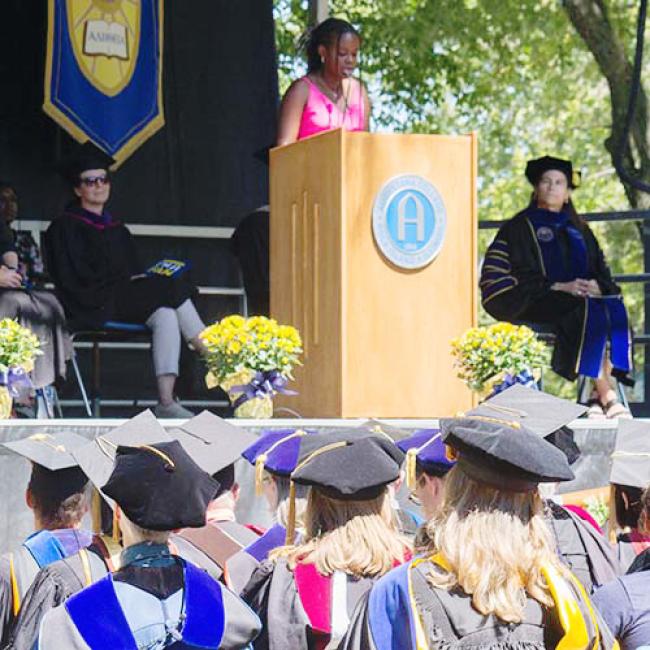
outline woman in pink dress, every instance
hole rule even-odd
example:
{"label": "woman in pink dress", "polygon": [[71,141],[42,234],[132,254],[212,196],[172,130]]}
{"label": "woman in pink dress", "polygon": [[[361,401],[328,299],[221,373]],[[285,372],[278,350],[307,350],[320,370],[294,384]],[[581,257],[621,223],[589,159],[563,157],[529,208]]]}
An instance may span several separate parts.
{"label": "woman in pink dress", "polygon": [[370,105],[365,87],[361,81],[353,77],[361,41],[359,34],[351,24],[341,19],[329,18],[318,25],[310,34],[306,46],[308,70],[305,76],[293,82],[283,99],[280,111],[277,145],[285,145],[321,132],[342,127],[350,131],[367,131],[369,127]]}

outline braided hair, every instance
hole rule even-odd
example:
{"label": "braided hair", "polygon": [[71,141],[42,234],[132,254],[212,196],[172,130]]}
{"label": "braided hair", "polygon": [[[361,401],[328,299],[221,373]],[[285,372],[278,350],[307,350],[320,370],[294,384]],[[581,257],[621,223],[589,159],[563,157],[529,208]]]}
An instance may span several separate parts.
{"label": "braided hair", "polygon": [[306,53],[307,63],[307,73],[318,72],[322,66],[321,57],[318,50],[321,45],[326,47],[331,46],[334,42],[338,43],[344,34],[352,34],[361,40],[359,32],[355,29],[353,25],[344,20],[336,18],[328,18],[319,24],[306,34],[303,40],[303,46]]}

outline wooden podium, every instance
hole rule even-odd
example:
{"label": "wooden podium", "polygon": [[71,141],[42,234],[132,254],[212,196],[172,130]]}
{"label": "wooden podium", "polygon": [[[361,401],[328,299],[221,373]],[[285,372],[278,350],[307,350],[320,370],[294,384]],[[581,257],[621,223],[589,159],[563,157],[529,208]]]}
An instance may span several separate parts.
{"label": "wooden podium", "polygon": [[[297,396],[277,396],[277,403],[309,417],[364,417],[421,418],[447,416],[472,407],[472,394],[456,376],[450,353],[450,341],[476,323],[477,293],[476,137],[353,133],[334,130],[271,151],[271,206],[270,249],[271,315],[280,322],[297,326],[304,341],[304,365],[295,371]],[[446,209],[446,235],[440,252],[428,266],[417,270],[403,270],[387,260],[374,241],[372,221],[373,202],[384,183],[401,174],[416,174],[436,186]]]}

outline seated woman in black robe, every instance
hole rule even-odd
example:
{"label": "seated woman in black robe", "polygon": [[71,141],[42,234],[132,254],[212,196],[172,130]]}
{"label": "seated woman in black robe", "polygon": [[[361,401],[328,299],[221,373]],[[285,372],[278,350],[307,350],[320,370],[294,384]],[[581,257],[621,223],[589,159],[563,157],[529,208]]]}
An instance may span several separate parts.
{"label": "seated woman in black robe", "polygon": [[[612,374],[624,383],[631,384],[631,335],[620,289],[613,280],[602,251],[592,231],[576,211],[571,200],[571,192],[579,183],[579,175],[573,173],[571,161],[546,156],[529,162],[526,168],[526,177],[535,188],[529,206],[502,225],[486,254],[480,280],[483,307],[495,319],[512,322],[525,322],[551,326],[557,335],[551,367],[561,376],[572,381],[580,374],[594,379],[590,415],[606,414],[609,418],[630,417],[629,411],[619,403],[611,384]],[[609,341],[609,357],[605,353]]]}
{"label": "seated woman in black robe", "polygon": [[18,216],[18,199],[16,191],[10,183],[0,181],[0,318],[13,318],[29,329],[38,337],[42,354],[36,357],[30,376],[33,386],[38,389],[54,384],[65,379],[66,363],[71,358],[72,348],[71,340],[66,328],[65,316],[61,305],[54,294],[41,288],[43,268],[38,246],[29,232],[14,230],[11,226]]}
{"label": "seated woman in black robe", "polygon": [[159,402],[154,411],[158,418],[187,418],[194,415],[174,400],[174,386],[178,374],[182,335],[200,353],[205,351],[199,335],[205,326],[191,301],[197,290],[189,281],[186,273],[170,277],[146,274],[138,261],[134,240],[127,227],[107,213],[105,206],[110,196],[111,183],[108,170],[112,160],[101,151],[86,148],[65,170],[77,199],[69,204],[62,215],[52,221],[46,233],[47,264],[73,330],[101,329],[108,321],[135,324],[145,324],[152,332],[153,357],[159,397]]}

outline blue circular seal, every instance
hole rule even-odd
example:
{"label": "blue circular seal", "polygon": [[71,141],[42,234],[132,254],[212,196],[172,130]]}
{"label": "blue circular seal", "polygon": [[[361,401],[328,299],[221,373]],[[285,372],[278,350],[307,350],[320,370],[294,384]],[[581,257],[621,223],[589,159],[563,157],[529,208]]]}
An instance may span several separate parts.
{"label": "blue circular seal", "polygon": [[418,175],[400,175],[389,180],[381,187],[374,201],[372,219],[373,234],[376,243],[384,256],[397,267],[408,269],[417,269],[428,265],[439,253],[442,248],[446,232],[446,210],[440,194],[432,183]]}

